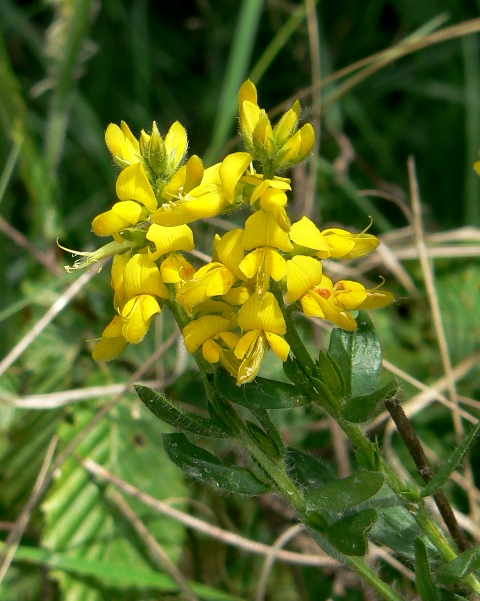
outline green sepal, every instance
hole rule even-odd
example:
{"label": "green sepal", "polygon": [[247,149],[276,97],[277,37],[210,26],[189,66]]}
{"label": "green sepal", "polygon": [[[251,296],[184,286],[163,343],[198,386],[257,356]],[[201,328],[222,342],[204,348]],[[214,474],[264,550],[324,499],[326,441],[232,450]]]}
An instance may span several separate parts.
{"label": "green sepal", "polygon": [[357,318],[357,330],[350,332],[338,328],[334,328],[331,335],[328,352],[337,364],[344,377],[347,396],[356,397],[372,393],[378,388],[382,357],[381,346],[373,325],[366,311],[360,311]]}
{"label": "green sepal", "polygon": [[323,351],[320,351],[317,366],[319,374],[319,378],[327,387],[335,398],[339,399],[344,396],[346,392],[345,381],[338,365],[331,355]]}
{"label": "green sepal", "polygon": [[420,496],[424,498],[433,494],[448,480],[450,476],[455,470],[472,444],[480,427],[480,424],[476,424],[460,444],[456,447],[447,461],[443,464],[435,475],[420,491]]}
{"label": "green sepal", "polygon": [[158,393],[148,387],[140,385],[134,385],[133,387],[140,399],[151,412],[157,417],[166,423],[176,428],[203,436],[221,438],[226,436],[224,431],[211,421],[179,407],[173,403],[162,393]]}
{"label": "green sepal", "polygon": [[312,391],[313,393],[313,401],[329,412],[334,414],[337,413],[339,405],[339,401],[332,393],[326,384],[322,381],[316,378],[312,377],[311,381],[315,388],[316,392]]}
{"label": "green sepal", "polygon": [[255,408],[251,408],[250,410],[257,419],[265,431],[267,435],[276,447],[278,456],[283,458],[285,454],[285,447],[282,439],[276,427],[270,418],[267,410]]}
{"label": "green sepal", "polygon": [[312,386],[309,377],[304,372],[300,363],[295,359],[288,357],[287,360],[283,364],[283,371],[292,383],[293,382],[301,394],[306,398],[310,397],[312,390]]}
{"label": "green sepal", "polygon": [[185,474],[217,490],[222,489],[227,491],[252,495],[263,494],[271,488],[263,483],[250,471],[244,468],[224,462],[204,449],[191,443],[183,433],[162,434],[164,450],[171,461],[183,470]]}
{"label": "green sepal", "polygon": [[307,509],[331,512],[341,512],[354,507],[374,496],[380,489],[384,481],[383,475],[379,472],[367,471],[360,471],[338,481],[326,484],[319,487],[309,488],[305,490],[305,499],[307,503]]}
{"label": "green sepal", "polygon": [[342,408],[341,413],[346,420],[352,423],[362,423],[368,421],[374,416],[378,409],[378,405],[383,401],[393,397],[396,393],[398,388],[396,382],[393,380],[370,394],[349,398]]}
{"label": "green sepal", "polygon": [[439,582],[446,585],[452,585],[480,568],[480,547],[475,547],[465,551],[449,562],[440,566],[436,571],[436,575]]}
{"label": "green sepal", "polygon": [[218,370],[215,376],[214,383],[216,388],[221,395],[231,401],[248,408],[271,409],[286,409],[295,408],[309,404],[311,400],[302,396],[299,392],[296,386],[281,382],[258,377],[252,383],[241,386],[237,386],[232,378],[223,370]]}
{"label": "green sepal", "polygon": [[350,516],[342,518],[329,525],[322,533],[329,543],[334,546],[337,550],[346,555],[358,556],[362,556],[366,554],[368,550],[368,534],[377,519],[377,512],[372,509],[367,509]]}
{"label": "green sepal", "polygon": [[416,538],[415,543],[415,582],[417,590],[421,597],[422,601],[441,601],[441,594],[435,583],[430,563],[426,546],[424,542],[421,538]]}
{"label": "green sepal", "polygon": [[247,420],[245,423],[250,433],[253,437],[258,443],[264,452],[266,454],[272,459],[276,461],[282,459],[282,455],[279,454],[277,446],[271,438],[256,424]]}

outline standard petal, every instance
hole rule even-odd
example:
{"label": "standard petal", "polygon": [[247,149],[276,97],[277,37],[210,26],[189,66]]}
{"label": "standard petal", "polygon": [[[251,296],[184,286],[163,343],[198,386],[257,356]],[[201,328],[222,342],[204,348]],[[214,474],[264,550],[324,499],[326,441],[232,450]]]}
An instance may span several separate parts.
{"label": "standard petal", "polygon": [[281,228],[276,221],[275,216],[260,209],[250,216],[245,223],[245,229],[243,239],[243,246],[245,250],[249,250],[260,247],[267,246],[275,248],[285,252],[293,250],[293,246],[290,241],[288,233]]}
{"label": "standard petal", "polygon": [[150,295],[162,298],[169,298],[169,294],[167,289],[161,278],[159,269],[155,262],[151,260],[147,254],[136,254],[125,264],[123,283],[124,292],[127,299],[140,295]]}
{"label": "standard petal", "polygon": [[177,170],[184,158],[187,150],[188,143],[186,129],[177,121],[172,124],[164,139],[164,142],[170,169],[172,173]]}
{"label": "standard petal", "polygon": [[271,332],[282,335],[286,333],[286,325],[280,308],[277,301],[272,293],[266,292],[263,297],[255,293],[242,305],[238,317],[238,324],[241,329],[245,331],[257,329]]}
{"label": "standard petal", "polygon": [[228,155],[222,162],[220,168],[219,173],[225,197],[229,203],[233,203],[235,188],[241,177],[253,159],[249,153],[245,152],[237,152]]}
{"label": "standard petal", "polygon": [[229,320],[223,318],[215,315],[206,315],[188,323],[183,329],[183,333],[185,345],[188,352],[193,353],[209,339],[229,329]]}
{"label": "standard petal", "polygon": [[291,239],[295,244],[317,251],[316,255],[320,258],[326,258],[330,256],[330,248],[321,232],[311,220],[304,216],[298,221],[292,224],[289,234]]}
{"label": "standard petal", "polygon": [[147,240],[151,241],[155,244],[156,252],[149,252],[150,259],[154,261],[163,255],[169,252],[180,251],[190,251],[195,247],[192,229],[186,225],[167,227],[153,223],[149,228],[146,236]]}
{"label": "standard petal", "polygon": [[117,195],[120,200],[136,200],[146,206],[149,211],[155,211],[157,207],[157,201],[151,186],[147,178],[142,165],[139,162],[128,167],[121,172],[117,178],[116,187]]}
{"label": "standard petal", "polygon": [[122,311],[122,316],[124,320],[122,331],[123,337],[129,342],[133,344],[139,343],[144,337],[147,332],[154,315],[161,312],[160,306],[154,297],[147,295],[140,295],[129,300],[125,305]]}
{"label": "standard petal", "polygon": [[322,279],[322,266],[319,260],[312,257],[297,255],[287,262],[287,293],[285,299],[287,303],[293,303],[306,293],[309,290],[320,283]]}

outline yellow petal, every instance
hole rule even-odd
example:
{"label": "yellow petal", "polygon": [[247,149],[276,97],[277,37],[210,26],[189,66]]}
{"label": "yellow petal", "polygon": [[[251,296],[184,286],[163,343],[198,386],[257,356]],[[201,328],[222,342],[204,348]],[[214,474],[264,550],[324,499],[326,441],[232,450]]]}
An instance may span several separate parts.
{"label": "yellow petal", "polygon": [[129,300],[125,305],[122,311],[122,316],[124,320],[122,331],[123,337],[129,342],[133,344],[139,343],[144,337],[149,327],[154,315],[161,312],[160,306],[153,296],[143,294]]}
{"label": "yellow petal", "polygon": [[219,316],[213,315],[205,315],[187,324],[183,329],[184,342],[186,348],[189,353],[193,353],[209,339],[229,329],[229,321]]}
{"label": "yellow petal", "polygon": [[330,302],[314,291],[310,291],[309,295],[314,298],[324,315],[324,318],[343,329],[350,331],[355,330],[357,326],[356,322],[348,312],[342,308]]}
{"label": "yellow petal", "polygon": [[92,358],[96,361],[109,361],[120,355],[128,345],[128,342],[122,336],[114,338],[101,338],[92,351]]}
{"label": "yellow petal", "polygon": [[221,164],[219,173],[222,184],[225,197],[228,202],[232,203],[234,199],[235,188],[246,169],[253,159],[249,153],[243,152],[238,152],[227,155]]}
{"label": "yellow petal", "polygon": [[[260,368],[266,348],[266,338],[264,333],[260,331],[253,331],[253,337],[249,331],[239,342],[235,350],[235,354],[237,357],[237,348],[241,348],[243,359],[238,367],[237,380],[237,385],[245,384],[252,381],[257,374]],[[249,343],[245,353],[243,353],[243,348]]]}
{"label": "yellow petal", "polygon": [[[138,162],[140,159],[138,142],[131,133],[126,124],[122,122],[122,130],[116,124],[109,124],[105,133],[105,142],[113,158],[131,164]],[[123,130],[122,132],[123,126],[125,126],[129,133],[128,137]]]}
{"label": "yellow petal", "polygon": [[320,284],[322,277],[322,266],[320,262],[312,257],[297,255],[287,262],[287,293],[285,299],[287,303],[293,303],[306,293],[310,289]]}
{"label": "yellow petal", "polygon": [[480,174],[480,161],[476,161],[473,165],[473,167],[475,171],[479,176]]}
{"label": "yellow petal", "polygon": [[197,271],[192,279],[184,284],[177,295],[177,302],[186,308],[190,308],[202,302],[206,299],[215,296],[226,294],[230,289],[236,280],[236,276],[226,267],[220,263],[211,263],[204,266]]}
{"label": "yellow petal", "polygon": [[239,359],[243,359],[248,352],[251,348],[256,343],[258,338],[262,334],[261,330],[251,330],[244,334],[239,340],[235,348],[235,356]]}
{"label": "yellow petal", "polygon": [[222,296],[223,300],[224,300],[231,305],[242,305],[250,297],[254,290],[249,287],[250,286],[242,285],[241,286],[233,287],[226,294]]}
{"label": "yellow petal", "polygon": [[169,298],[169,294],[167,289],[161,278],[159,269],[155,262],[151,260],[147,254],[134,254],[125,266],[123,284],[124,292],[127,299],[140,295],[150,295],[162,298]]}
{"label": "yellow petal", "polygon": [[172,173],[177,170],[183,160],[187,150],[187,134],[185,129],[178,121],[173,123],[165,137],[164,142],[170,169]]}
{"label": "yellow petal", "polygon": [[184,206],[189,218],[189,222],[199,219],[204,219],[216,216],[227,208],[229,205],[223,194],[220,186],[216,186],[209,189],[205,189],[204,193],[199,196],[199,187],[191,191],[189,195],[193,197],[193,200],[189,200]]}
{"label": "yellow petal", "polygon": [[92,231],[98,236],[109,236],[116,232],[120,231],[131,225],[130,221],[114,213],[114,211],[110,210],[95,217],[92,223]]}
{"label": "yellow petal", "polygon": [[117,178],[116,187],[117,195],[120,200],[136,200],[146,206],[149,211],[155,211],[157,207],[157,202],[151,186],[147,178],[142,165],[139,162],[128,167],[121,172]]}
{"label": "yellow petal", "polygon": [[147,240],[154,242],[156,248],[155,252],[149,252],[149,256],[152,261],[169,252],[180,251],[190,251],[195,247],[192,230],[186,225],[167,227],[153,223],[150,226],[146,235]]}
{"label": "yellow petal", "polygon": [[245,223],[245,230],[243,238],[243,246],[245,250],[266,246],[276,248],[285,252],[291,251],[293,248],[288,235],[277,223],[275,216],[260,209],[250,216]]}
{"label": "yellow petal", "polygon": [[259,119],[261,111],[257,104],[246,100],[239,105],[239,117],[240,129],[247,146],[252,143],[252,136]]}
{"label": "yellow petal", "polygon": [[326,258],[330,256],[330,248],[321,232],[311,220],[304,216],[298,221],[292,224],[289,234],[291,239],[295,244],[317,251],[317,255],[321,258]]}
{"label": "yellow petal", "polygon": [[132,225],[136,225],[139,221],[142,216],[144,209],[138,202],[128,200],[120,202],[114,204],[111,210],[117,215],[122,218],[128,221]]}
{"label": "yellow petal", "polygon": [[330,254],[332,258],[336,258],[351,259],[366,255],[377,247],[380,241],[377,237],[366,233],[355,234],[339,228],[329,228],[322,232],[330,249]]}
{"label": "yellow petal", "polygon": [[284,362],[287,360],[290,349],[290,345],[282,337],[270,332],[265,332],[266,337],[269,344],[271,348],[278,358]]}
{"label": "yellow petal", "polygon": [[394,302],[395,298],[392,293],[388,292],[389,291],[377,290],[371,291],[367,289],[367,298],[359,305],[356,308],[360,310],[369,310],[373,309],[382,308]]}
{"label": "yellow petal", "polygon": [[208,362],[213,364],[218,362],[220,358],[220,354],[219,347],[217,343],[210,339],[205,341],[202,347],[202,352],[203,356]]}
{"label": "yellow petal", "polygon": [[[184,165],[175,172],[170,180],[162,189],[161,195],[163,200],[170,201],[174,201],[179,199],[180,195],[180,191],[184,192],[186,180],[186,165]],[[160,205],[162,201],[161,199]]]}
{"label": "yellow petal", "polygon": [[258,329],[275,333],[281,335],[286,334],[286,325],[280,308],[277,301],[272,293],[266,292],[262,299],[256,292],[242,305],[238,317],[238,324],[241,329],[245,331]]}
{"label": "yellow petal", "polygon": [[186,194],[191,190],[195,188],[201,184],[203,177],[204,173],[204,169],[203,164],[200,158],[196,155],[192,155],[187,162],[185,166],[185,182],[183,190],[184,194]]}
{"label": "yellow petal", "polygon": [[243,229],[234,229],[224,234],[221,238],[215,239],[213,243],[214,251],[214,260],[218,260],[225,265],[236,274],[239,279],[244,279],[243,274],[239,268],[239,264],[243,260],[244,256],[242,241],[243,233]]}
{"label": "yellow petal", "polygon": [[299,115],[299,104],[297,100],[292,108],[287,111],[281,118],[275,126],[273,132],[277,145],[280,147],[294,134],[297,127]]}
{"label": "yellow petal", "polygon": [[171,253],[161,262],[160,269],[162,280],[166,283],[171,283],[175,284],[189,280],[193,277],[195,270],[193,266],[179,253]]}
{"label": "yellow petal", "polygon": [[347,280],[339,280],[334,287],[335,299],[337,303],[347,310],[355,309],[365,301],[367,297],[367,292],[365,288],[361,283]]}
{"label": "yellow petal", "polygon": [[250,80],[246,80],[240,87],[238,95],[238,102],[240,106],[246,100],[252,103],[257,104],[257,92],[255,84]]}
{"label": "yellow petal", "polygon": [[[125,296],[123,288],[123,281],[124,277],[125,267],[131,257],[131,253],[127,252],[120,255],[116,255],[113,257],[111,275],[111,286],[119,298],[120,299],[125,299]],[[105,337],[105,332],[103,334]]]}

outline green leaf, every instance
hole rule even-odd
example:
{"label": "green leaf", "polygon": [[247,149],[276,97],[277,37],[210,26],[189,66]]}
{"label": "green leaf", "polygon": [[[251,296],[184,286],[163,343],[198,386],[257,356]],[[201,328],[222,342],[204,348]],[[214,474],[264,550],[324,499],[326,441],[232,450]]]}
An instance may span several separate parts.
{"label": "green leaf", "polygon": [[465,438],[455,449],[449,458],[441,467],[432,479],[419,491],[422,498],[432,495],[446,482],[462,460],[475,438],[480,427],[480,424],[473,427]]}
{"label": "green leaf", "polygon": [[[103,583],[110,589],[118,590],[143,589],[150,589],[166,593],[178,593],[178,586],[170,577],[158,571],[144,566],[140,567],[134,564],[126,564],[109,561],[71,557],[65,554],[50,552],[44,549],[24,546],[19,546],[14,557],[14,562],[26,562],[48,567],[57,571],[61,571],[86,579],[93,579]],[[208,601],[242,601],[239,597],[202,584],[189,581],[188,585],[197,596]],[[4,543],[0,543],[0,551],[3,550]]]}
{"label": "green leaf", "polygon": [[418,591],[421,597],[422,601],[441,601],[440,592],[435,583],[432,572],[425,544],[421,538],[416,538],[415,543],[415,583]]}
{"label": "green leaf", "polygon": [[268,436],[275,446],[279,457],[283,457],[285,453],[285,447],[282,439],[276,427],[270,418],[267,410],[258,409],[249,409],[257,419],[265,431]]}
{"label": "green leaf", "polygon": [[342,397],[346,392],[345,385],[345,381],[338,365],[331,355],[320,350],[318,362],[318,370],[321,380],[331,392],[334,397],[338,399]]}
{"label": "green leaf", "polygon": [[311,487],[319,486],[336,480],[336,476],[330,465],[320,459],[292,447],[287,447],[285,462],[290,477],[302,487],[307,490]]}
{"label": "green leaf", "polygon": [[352,332],[348,332],[339,328],[334,328],[331,335],[328,351],[339,366],[345,380],[346,395],[356,397],[366,395],[374,392],[378,387],[382,356],[380,343],[368,314],[364,311],[360,311],[357,320],[358,328]]}
{"label": "green leaf", "polygon": [[368,549],[368,533],[377,519],[377,512],[372,509],[368,509],[351,516],[345,517],[328,526],[322,533],[325,537],[337,550],[346,555],[362,556],[366,554]]}
{"label": "green leaf", "polygon": [[212,421],[185,410],[172,403],[164,394],[158,393],[145,386],[135,384],[134,388],[140,398],[145,405],[154,415],[173,427],[200,435],[204,436],[221,438],[227,435],[215,424]]}
{"label": "green leaf", "polygon": [[295,386],[285,383],[258,377],[252,383],[241,386],[237,386],[232,378],[223,370],[219,370],[215,377],[214,383],[217,390],[228,400],[249,408],[272,409],[288,409],[303,406],[311,402],[311,400],[306,398],[301,395]]}
{"label": "green leaf", "polygon": [[369,394],[348,399],[342,408],[342,414],[345,419],[352,423],[362,423],[367,421],[373,417],[377,410],[379,403],[391,397],[397,392],[397,384],[393,380],[384,386]]}
{"label": "green leaf", "polygon": [[337,481],[315,488],[310,488],[305,491],[305,496],[309,510],[316,509],[320,511],[337,512],[341,512],[360,504],[375,495],[380,489],[384,481],[383,475],[379,472],[367,471],[361,471]]}
{"label": "green leaf", "polygon": [[[387,546],[395,552],[411,559],[415,557],[414,548],[414,541],[416,537],[421,535],[422,533],[411,514],[402,506],[393,506],[385,508],[379,508],[377,512],[379,517],[370,534],[371,539],[379,543]],[[387,502],[390,497],[389,492],[385,499]],[[384,491],[384,487],[380,492]]]}
{"label": "green leaf", "polygon": [[[72,560],[107,561],[124,567],[135,566],[138,570],[155,568],[144,545],[127,520],[104,494],[104,486],[97,483],[84,469],[79,460],[88,457],[146,493],[160,499],[186,495],[182,476],[167,459],[159,446],[158,440],[160,423],[153,420],[142,405],[138,405],[139,415],[131,417],[131,395],[124,404],[119,405],[88,433],[75,450],[75,457],[69,457],[57,472],[55,482],[42,505],[45,523],[41,543],[44,548]],[[148,526],[149,531],[164,549],[172,561],[179,560],[184,538],[184,527],[176,521],[161,515],[136,500],[129,499],[128,504]],[[100,601],[107,597],[102,587],[108,584],[100,579],[94,583],[84,578],[77,578],[75,574],[59,570],[54,572],[62,593],[62,601]],[[77,405],[70,408],[58,430],[61,445],[68,444],[97,413],[94,407]]]}
{"label": "green leaf", "polygon": [[189,476],[208,486],[233,492],[255,495],[267,492],[270,487],[260,481],[249,470],[222,461],[204,449],[189,442],[184,434],[178,433],[174,434],[163,434],[164,449],[168,457]]}
{"label": "green leaf", "polygon": [[477,547],[469,549],[459,555],[454,559],[447,563],[440,566],[436,571],[436,575],[440,583],[447,585],[453,585],[464,577],[480,568],[480,547]]}

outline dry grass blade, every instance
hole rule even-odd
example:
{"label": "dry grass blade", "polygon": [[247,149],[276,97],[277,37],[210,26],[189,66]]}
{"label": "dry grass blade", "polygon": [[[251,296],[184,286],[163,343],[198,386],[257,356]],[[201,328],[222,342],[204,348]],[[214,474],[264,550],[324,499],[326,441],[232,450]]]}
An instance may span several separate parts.
{"label": "dry grass blade", "polygon": [[39,500],[45,489],[45,484],[47,480],[49,481],[48,473],[54,455],[58,440],[57,436],[53,436],[47,449],[39,474],[37,478],[30,497],[20,513],[15,523],[6,540],[4,550],[0,560],[0,584],[2,582],[14,556],[23,534],[30,518],[31,512]]}

